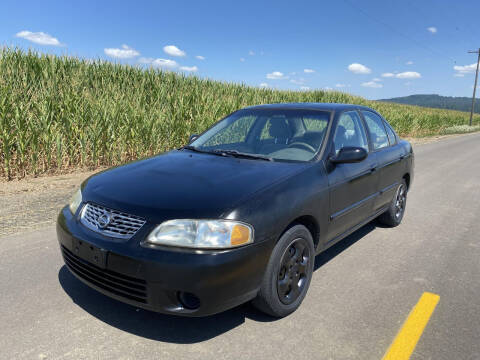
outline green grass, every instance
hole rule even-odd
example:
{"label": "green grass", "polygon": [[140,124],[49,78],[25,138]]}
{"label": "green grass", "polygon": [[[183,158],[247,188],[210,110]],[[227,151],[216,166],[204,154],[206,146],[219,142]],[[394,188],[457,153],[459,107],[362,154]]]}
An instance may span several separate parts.
{"label": "green grass", "polygon": [[[370,106],[382,113],[402,136],[424,136],[440,134],[453,126],[467,124],[469,114],[463,112],[423,108],[370,101],[341,92],[319,90],[306,92],[270,90],[220,82],[155,70],[143,70],[139,68],[100,61],[87,61],[72,57],[59,57],[5,48],[0,53],[0,177],[9,179],[28,175],[61,172],[76,168],[116,165],[134,159],[151,155],[185,144],[190,134],[202,131],[219,119],[233,111],[248,105],[267,103],[294,102],[332,102],[360,104]],[[480,124],[480,116],[476,116],[474,123]]]}

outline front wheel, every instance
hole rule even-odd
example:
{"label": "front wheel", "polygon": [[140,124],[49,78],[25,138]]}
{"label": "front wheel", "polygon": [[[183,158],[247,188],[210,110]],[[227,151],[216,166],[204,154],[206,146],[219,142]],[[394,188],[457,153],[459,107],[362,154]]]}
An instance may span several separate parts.
{"label": "front wheel", "polygon": [[406,183],[404,179],[402,179],[393,198],[387,211],[381,215],[378,219],[382,224],[392,227],[398,226],[401,222],[403,218],[406,206],[407,196],[407,187]]}
{"label": "front wheel", "polygon": [[307,292],[312,277],[315,259],[315,253],[312,236],[308,229],[302,225],[295,225],[289,229],[283,234],[272,252],[261,287],[256,299],[253,300],[253,305],[263,312],[275,317],[284,317],[297,309],[303,300]]}

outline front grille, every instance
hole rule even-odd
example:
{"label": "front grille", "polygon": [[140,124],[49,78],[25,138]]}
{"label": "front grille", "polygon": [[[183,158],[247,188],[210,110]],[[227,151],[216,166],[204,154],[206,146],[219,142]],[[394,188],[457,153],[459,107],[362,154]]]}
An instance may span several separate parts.
{"label": "front grille", "polygon": [[[125,239],[129,239],[144,225],[145,221],[143,218],[118,211],[95,204],[87,203],[82,210],[80,219],[82,224],[92,230],[103,234],[107,236]],[[107,224],[99,222],[100,217],[105,215],[108,217]]]}
{"label": "front grille", "polygon": [[145,280],[124,275],[110,270],[102,269],[90,263],[85,261],[74,254],[62,245],[61,248],[64,260],[68,268],[75,274],[86,281],[106,291],[121,297],[141,303],[147,303],[147,290]]}

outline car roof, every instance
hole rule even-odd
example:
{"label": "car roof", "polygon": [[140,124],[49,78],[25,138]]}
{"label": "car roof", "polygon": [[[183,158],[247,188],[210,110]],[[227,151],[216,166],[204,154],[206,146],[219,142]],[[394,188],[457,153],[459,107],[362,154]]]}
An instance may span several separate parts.
{"label": "car roof", "polygon": [[269,109],[273,110],[288,109],[306,109],[315,110],[336,111],[340,111],[352,109],[361,109],[373,111],[375,110],[365,106],[352,104],[330,103],[310,103],[306,102],[304,103],[287,103],[267,104],[257,105],[246,107],[246,109]]}

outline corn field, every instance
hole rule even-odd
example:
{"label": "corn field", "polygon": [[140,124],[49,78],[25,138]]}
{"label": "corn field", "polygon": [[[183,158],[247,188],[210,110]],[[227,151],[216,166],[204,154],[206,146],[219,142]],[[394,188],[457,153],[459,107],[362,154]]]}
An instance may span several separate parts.
{"label": "corn field", "polygon": [[[66,56],[60,57],[4,47],[0,52],[0,177],[5,179],[20,178],[29,175],[64,172],[76,168],[91,168],[121,164],[131,160],[156,154],[185,144],[190,134],[202,131],[219,119],[237,109],[253,104],[291,102],[329,102],[354,103],[370,106],[384,115],[402,136],[427,136],[441,133],[445,128],[468,123],[468,113],[377,102],[335,91],[281,91],[256,88],[238,84],[225,83],[153,69],[145,70],[140,68],[101,61],[90,61]],[[480,123],[480,116],[476,116],[474,123]]]}

